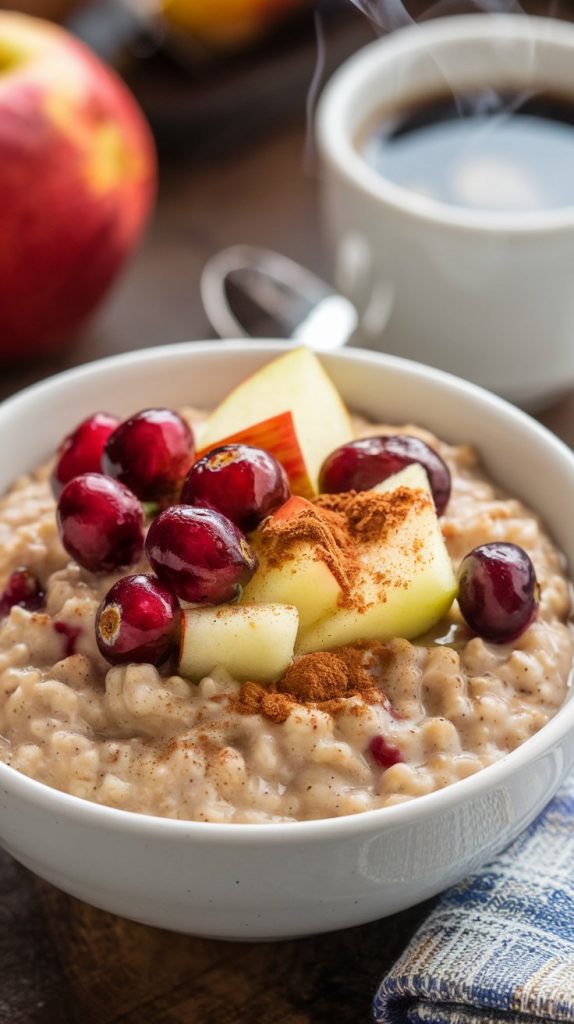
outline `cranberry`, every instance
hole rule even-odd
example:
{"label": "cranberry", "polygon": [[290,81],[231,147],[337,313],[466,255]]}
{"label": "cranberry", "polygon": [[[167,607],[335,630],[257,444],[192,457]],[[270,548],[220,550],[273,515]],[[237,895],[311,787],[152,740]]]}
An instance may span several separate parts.
{"label": "cranberry", "polygon": [[250,580],[257,566],[257,559],[243,535],[231,521],[215,510],[184,505],[174,505],[160,513],[149,528],[145,547],[150,564],[161,580],[169,584],[179,597],[187,602],[216,604],[235,599],[244,585]]}
{"label": "cranberry", "polygon": [[352,490],[367,490],[413,463],[420,463],[427,472],[434,499],[437,514],[442,515],[449,499],[451,487],[450,471],[441,457],[423,441],[410,435],[393,435],[368,438],[351,442],[337,449],[328,456],[321,469],[319,483],[320,491],[334,493]]}
{"label": "cranberry", "polygon": [[230,444],[215,448],[194,464],[188,474],[182,491],[181,500],[184,504],[214,508],[226,516],[246,533],[255,529],[260,522],[287,501],[291,494],[287,474],[279,462],[270,453],[258,448],[242,444]]}
{"label": "cranberry", "polygon": [[96,413],[83,421],[62,443],[58,451],[58,457],[51,481],[54,494],[57,499],[67,481],[81,474],[92,472],[96,473],[101,471],[101,462],[104,446],[108,438],[120,424],[120,419],[106,413]]}
{"label": "cranberry", "polygon": [[104,472],[119,480],[132,490],[141,501],[151,502],[169,500],[176,495],[193,461],[194,455],[194,441],[192,431],[184,419],[174,411],[162,408],[145,409],[124,421],[106,441],[102,463]]}
{"label": "cranberry", "polygon": [[478,546],[463,559],[458,571],[459,591],[458,599],[461,612],[471,629],[484,639],[494,643],[507,643],[517,639],[531,623],[536,615],[538,604],[538,588],[534,568],[528,554],[520,547],[512,543],[496,542]]}
{"label": "cranberry", "polygon": [[111,571],[132,565],[142,555],[144,535],[144,518],[141,506],[137,499],[123,484],[100,474],[84,474],[68,482],[61,493],[57,509],[57,516],[62,542],[67,552],[84,568],[94,572]]}
{"label": "cranberry", "polygon": [[73,627],[66,623],[59,621],[55,621],[53,625],[54,630],[65,638],[64,648],[66,657],[70,657],[76,653],[76,646],[78,638],[81,636],[81,628]]}
{"label": "cranberry", "polygon": [[19,606],[29,611],[36,611],[44,606],[45,594],[37,577],[26,567],[18,567],[10,576],[0,597],[0,617],[8,616],[13,606]]}
{"label": "cranberry", "polygon": [[377,764],[381,767],[386,769],[398,763],[402,763],[404,760],[398,748],[390,743],[381,735],[376,735],[371,740],[369,744],[369,752]]}
{"label": "cranberry", "polygon": [[177,641],[180,621],[180,608],[178,599],[170,588],[152,575],[138,574],[121,578],[109,591],[98,609],[96,620],[96,640],[102,656],[112,664],[135,662],[147,662],[158,666],[163,662]]}

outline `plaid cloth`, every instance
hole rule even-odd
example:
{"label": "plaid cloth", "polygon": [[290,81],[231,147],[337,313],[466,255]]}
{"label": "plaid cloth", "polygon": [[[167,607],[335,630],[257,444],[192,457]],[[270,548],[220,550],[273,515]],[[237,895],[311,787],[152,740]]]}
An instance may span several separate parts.
{"label": "plaid cloth", "polygon": [[574,1022],[574,774],[538,819],[502,854],[480,872],[445,893],[380,986],[374,1001],[374,1019],[385,1024],[531,1024],[539,1021]]}

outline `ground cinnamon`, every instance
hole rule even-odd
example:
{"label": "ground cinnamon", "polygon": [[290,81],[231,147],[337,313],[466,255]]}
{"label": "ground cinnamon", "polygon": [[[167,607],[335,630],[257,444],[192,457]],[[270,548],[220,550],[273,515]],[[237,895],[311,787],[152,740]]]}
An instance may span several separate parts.
{"label": "ground cinnamon", "polygon": [[[425,492],[406,488],[398,488],[387,493],[379,493],[372,491],[319,495],[306,507],[288,519],[269,518],[258,531],[258,547],[264,554],[266,565],[270,568],[283,567],[289,560],[297,558],[303,544],[308,545],[316,559],[325,562],[340,586],[339,606],[363,611],[367,608],[360,583],[363,570],[361,557],[367,544],[384,544],[390,533],[399,529],[409,514],[423,509],[431,499]],[[371,578],[378,586],[377,601],[385,601],[385,588],[403,585],[403,581],[390,578],[382,564],[379,573],[371,573]]]}
{"label": "ground cinnamon", "polygon": [[324,711],[336,715],[348,707],[347,700],[352,697],[360,697],[364,704],[385,704],[390,707],[382,685],[386,673],[392,670],[394,655],[392,644],[374,643],[343,647],[331,652],[314,652],[297,658],[278,682],[266,685],[249,682],[243,684],[239,695],[234,702],[235,709],[242,714],[260,714],[277,724],[285,721],[291,712],[302,705]]}

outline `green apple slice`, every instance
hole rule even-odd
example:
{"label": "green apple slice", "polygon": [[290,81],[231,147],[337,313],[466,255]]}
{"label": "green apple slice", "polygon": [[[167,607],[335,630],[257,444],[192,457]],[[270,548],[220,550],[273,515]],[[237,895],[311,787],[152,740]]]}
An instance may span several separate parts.
{"label": "green apple slice", "polygon": [[283,674],[293,659],[295,641],[299,622],[296,608],[281,604],[260,605],[227,605],[191,608],[183,611],[179,668],[180,674],[196,683],[218,666],[224,667],[236,680],[271,681]]}
{"label": "green apple slice", "polygon": [[265,432],[272,420],[276,423],[288,412],[289,431],[295,435],[288,444],[289,458],[284,464],[289,473],[293,491],[309,498],[318,492],[318,471],[329,452],[353,439],[353,432],[350,417],[334,385],[315,354],[305,347],[297,347],[271,361],[233,390],[211,414],[199,430],[199,447],[203,451],[249,428]]}
{"label": "green apple slice", "polygon": [[421,464],[417,463],[412,463],[398,472],[391,475],[372,488],[372,490],[378,493],[385,493],[391,491],[400,486],[407,487],[414,489],[420,488],[427,491],[432,494],[427,472]]}
{"label": "green apple slice", "polygon": [[[413,639],[431,629],[448,610],[458,590],[451,561],[442,535],[426,473],[419,465],[412,465],[395,475],[395,481],[389,478],[374,489],[380,493],[404,487],[405,476],[414,497],[411,506],[399,527],[392,530],[380,541],[366,544],[362,553],[360,574],[355,586],[355,600],[351,607],[338,609],[299,634],[296,654],[328,649],[365,640],[387,640],[397,637]],[[381,586],[381,574],[388,583]]]}
{"label": "green apple slice", "polygon": [[341,591],[341,587],[325,561],[320,558],[318,551],[311,543],[300,541],[291,546],[289,555],[281,565],[275,565],[269,557],[267,542],[268,532],[308,510],[317,515],[316,507],[304,498],[297,496],[292,498],[273,515],[262,530],[257,531],[250,539],[259,560],[259,567],[243,592],[242,601],[246,603],[281,603],[295,606],[298,611],[300,628],[305,629],[336,609]]}

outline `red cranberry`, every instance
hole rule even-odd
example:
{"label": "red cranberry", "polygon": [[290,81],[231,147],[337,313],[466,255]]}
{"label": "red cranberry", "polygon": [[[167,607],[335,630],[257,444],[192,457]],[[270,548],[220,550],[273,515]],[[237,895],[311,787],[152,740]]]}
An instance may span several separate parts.
{"label": "red cranberry", "polygon": [[113,665],[131,662],[145,662],[158,665],[163,662],[177,641],[180,621],[180,606],[177,598],[171,589],[152,575],[138,574],[122,578],[110,589],[99,608],[96,619],[96,640],[102,656]]}
{"label": "red cranberry", "polygon": [[371,740],[369,744],[369,752],[377,764],[381,767],[386,769],[396,764],[403,762],[403,758],[398,748],[390,743],[381,735],[376,735]]}
{"label": "red cranberry", "polygon": [[81,635],[81,629],[77,627],[73,627],[61,621],[55,621],[53,625],[54,630],[65,638],[64,648],[66,657],[70,657],[76,653],[77,640]]}
{"label": "red cranberry", "polygon": [[246,533],[255,529],[260,522],[287,501],[291,494],[287,474],[281,465],[270,453],[258,448],[241,444],[230,444],[215,448],[194,464],[188,474],[182,491],[181,500],[183,504],[213,508],[222,513]]}
{"label": "red cranberry", "polygon": [[174,411],[162,408],[145,409],[124,421],[109,438],[105,446],[102,464],[104,472],[124,483],[142,501],[155,502],[173,498],[177,493],[194,459],[194,441],[192,431],[184,419]]}
{"label": "red cranberry", "polygon": [[169,584],[181,599],[189,602],[217,604],[235,599],[252,576],[257,566],[257,559],[243,535],[229,519],[214,510],[183,505],[174,505],[160,513],[149,528],[145,548],[150,564],[161,580]]}
{"label": "red cranberry", "polygon": [[29,611],[36,611],[44,606],[45,594],[37,577],[26,567],[18,567],[10,576],[0,597],[0,617],[8,616],[13,606],[19,606]]}
{"label": "red cranberry", "polygon": [[534,568],[528,554],[520,547],[512,543],[496,542],[478,546],[463,559],[458,571],[459,591],[458,599],[461,612],[471,629],[484,639],[494,643],[507,643],[517,639],[531,623],[536,615],[538,604],[538,588]]}
{"label": "red cranberry", "polygon": [[68,482],[61,493],[57,509],[57,516],[62,542],[67,552],[84,568],[94,572],[112,571],[134,564],[142,555],[144,536],[144,519],[142,507],[135,496],[122,483],[99,474],[84,474]]}
{"label": "red cranberry", "polygon": [[92,472],[101,472],[101,461],[105,443],[121,422],[118,418],[106,413],[96,413],[83,421],[62,443],[58,451],[58,457],[51,481],[53,493],[57,499],[64,485],[70,480],[82,474]]}
{"label": "red cranberry", "polygon": [[328,456],[321,469],[319,483],[320,491],[334,493],[355,490],[360,491],[369,489],[412,463],[420,463],[427,472],[434,499],[437,514],[442,515],[450,498],[451,482],[449,469],[439,454],[418,438],[407,435],[393,435],[372,437],[351,442],[337,449]]}

